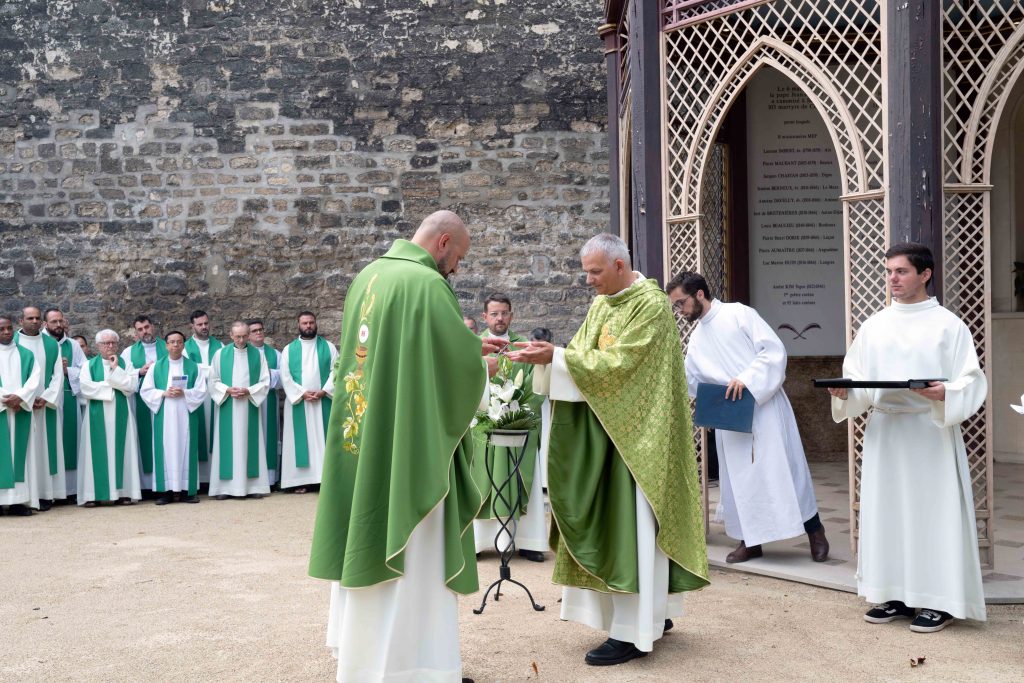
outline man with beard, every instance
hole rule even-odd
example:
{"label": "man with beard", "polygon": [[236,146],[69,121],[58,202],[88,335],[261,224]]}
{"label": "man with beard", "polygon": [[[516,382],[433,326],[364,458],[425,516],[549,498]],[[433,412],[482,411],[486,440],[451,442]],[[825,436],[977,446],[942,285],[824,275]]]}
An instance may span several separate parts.
{"label": "man with beard", "polygon": [[121,358],[137,370],[138,384],[134,399],[129,405],[135,419],[138,438],[140,462],[140,477],[142,490],[153,490],[153,443],[152,416],[139,390],[147,374],[155,362],[168,356],[165,341],[157,338],[155,328],[151,318],[146,315],[139,315],[132,321],[137,342],[122,351]]}
{"label": "man with beard", "polygon": [[80,375],[87,360],[80,344],[66,334],[66,322],[62,312],[55,308],[49,308],[44,313],[44,334],[54,339],[58,343],[63,369],[63,394],[60,425],[65,469],[66,491],[69,498],[77,494],[77,469],[79,437],[81,426],[81,412],[79,408],[78,397],[80,393]]}
{"label": "man with beard", "polygon": [[29,467],[28,477],[33,507],[44,511],[50,508],[54,500],[67,498],[63,442],[61,435],[61,404],[63,397],[63,365],[58,345],[51,337],[41,334],[42,316],[39,308],[30,306],[23,309],[20,329],[15,335],[15,342],[33,353],[36,366],[40,368],[42,380],[33,403],[32,420],[28,457]]}
{"label": "man with beard", "polygon": [[[208,388],[212,388],[211,367],[213,355],[224,346],[218,339],[210,336],[210,318],[205,311],[198,309],[191,312],[190,319],[193,335],[185,342],[184,355],[197,364],[206,375]],[[199,459],[199,481],[207,484],[210,480],[210,457],[215,447],[213,436],[215,418],[212,399],[208,397],[198,417]]]}
{"label": "man with beard", "polygon": [[306,493],[309,485],[319,485],[321,481],[327,427],[330,417],[334,388],[333,364],[338,355],[336,347],[319,335],[315,313],[304,311],[298,314],[299,338],[290,343],[282,352],[281,367],[281,381],[288,403],[285,410],[282,460],[281,489],[294,488],[296,493]]}
{"label": "man with beard", "polygon": [[249,326],[250,336],[249,341],[252,346],[262,353],[266,361],[270,375],[270,385],[267,398],[260,407],[261,420],[265,436],[266,458],[268,473],[268,482],[272,487],[279,479],[280,472],[279,461],[280,446],[279,425],[279,400],[278,391],[281,387],[280,367],[280,353],[272,346],[266,343],[264,320],[257,318],[252,318],[245,321]]}
{"label": "man with beard", "polygon": [[0,315],[0,508],[6,507],[8,516],[31,516],[27,463],[32,416],[32,404],[41,383],[41,374],[32,352],[14,343],[13,321],[8,317]]}
{"label": "man with beard", "polygon": [[726,386],[726,398],[736,401],[748,390],[755,400],[752,434],[715,429],[721,491],[721,509],[727,535],[741,542],[725,559],[730,563],[739,563],[763,556],[761,544],[791,538],[807,533],[812,561],[823,562],[828,559],[829,546],[818,512],[813,486],[793,410],[783,389],[787,360],[785,347],[772,328],[753,309],[739,303],[724,303],[712,298],[706,281],[700,274],[687,272],[675,276],[665,288],[674,308],[690,322],[697,323],[690,338],[685,363],[689,392],[695,396],[699,382]]}
{"label": "man with beard", "polygon": [[496,359],[481,359],[499,348],[462,326],[458,300],[446,279],[457,270],[471,243],[468,229],[454,212],[440,211],[426,217],[410,241],[397,239],[388,252],[358,273],[347,294],[339,354],[337,405],[331,416],[310,564],[310,576],[333,581],[327,641],[338,661],[337,681],[458,681],[461,675],[457,595],[479,590],[471,524],[482,502],[470,469],[472,450],[470,424],[483,399],[486,406],[487,375],[496,369]]}

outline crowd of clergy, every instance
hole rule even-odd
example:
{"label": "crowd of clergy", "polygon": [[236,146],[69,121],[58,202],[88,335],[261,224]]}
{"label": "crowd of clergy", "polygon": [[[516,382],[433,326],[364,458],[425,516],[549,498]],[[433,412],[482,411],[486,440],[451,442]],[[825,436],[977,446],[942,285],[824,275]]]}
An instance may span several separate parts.
{"label": "crowd of clergy", "polygon": [[17,321],[0,316],[0,511],[9,516],[27,516],[65,502],[89,508],[105,504],[132,504],[151,495],[159,506],[175,502],[198,503],[201,490],[217,499],[265,497],[273,487],[301,494],[320,487],[326,432],[334,390],[333,366],[338,354],[335,346],[318,334],[316,314],[305,310],[296,316],[298,337],[279,350],[267,343],[262,319],[235,321],[227,344],[210,335],[210,317],[204,310],[193,310],[188,323],[189,335],[173,329],[158,337],[152,317],[140,314],[132,321],[135,343],[123,344],[118,332],[107,328],[95,333],[92,350],[83,336],[73,336],[61,310],[28,306]]}

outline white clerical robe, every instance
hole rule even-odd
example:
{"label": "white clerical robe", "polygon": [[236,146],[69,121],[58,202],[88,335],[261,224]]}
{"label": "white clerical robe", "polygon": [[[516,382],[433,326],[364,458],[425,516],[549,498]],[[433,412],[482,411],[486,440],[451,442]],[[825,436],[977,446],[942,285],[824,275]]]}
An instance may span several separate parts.
{"label": "white clerical robe", "polygon": [[[340,683],[458,683],[463,675],[459,639],[457,594],[445,586],[444,529],[444,506],[440,503],[414,529],[405,548],[404,575],[397,579],[358,589],[341,588],[339,582],[332,582],[327,637],[327,645],[338,660],[336,680]],[[489,403],[490,382],[486,382],[479,409],[484,411]]]}
{"label": "white clerical robe", "polygon": [[[233,452],[232,477],[229,481],[220,479],[220,433],[222,421],[216,420],[214,432],[213,451],[210,457],[210,475],[209,496],[223,495],[242,497],[252,494],[270,494],[267,471],[264,433],[262,429],[256,430],[259,443],[259,475],[252,478],[247,476],[248,451],[246,447],[250,404],[259,407],[266,398],[269,391],[270,377],[265,356],[260,354],[260,376],[257,381],[251,382],[249,375],[247,348],[239,349],[232,344],[217,351],[213,356],[210,373],[210,395],[215,406],[220,406],[226,401],[232,401],[232,436]],[[220,355],[232,351],[235,355],[233,363],[233,378],[222,378],[220,374]],[[250,394],[244,399],[236,399],[229,396],[227,392],[232,386],[248,388]]]}
{"label": "white clerical robe", "polygon": [[[639,593],[606,593],[574,587],[563,587],[561,618],[577,622],[608,633],[610,638],[630,643],[643,652],[652,652],[654,642],[663,636],[665,619],[683,616],[683,593],[669,594],[669,559],[656,544],[657,523],[652,509],[642,490],[636,485],[637,546]],[[546,395],[553,401],[585,402],[585,398],[572,378],[565,360],[564,349],[555,347],[552,365],[536,367],[534,374],[534,392]],[[644,277],[634,271],[637,277],[634,283],[642,281]]]}
{"label": "white clerical robe", "polygon": [[125,412],[127,416],[122,475],[122,487],[118,488],[116,482],[116,409],[115,392],[121,392],[130,407],[137,385],[137,369],[125,361],[125,367],[111,370],[109,362],[103,361],[104,380],[93,381],[88,366],[83,369],[80,378],[82,396],[87,400],[79,446],[78,473],[78,505],[97,500],[96,495],[91,438],[91,403],[100,401],[103,407],[106,442],[107,474],[111,500],[126,498],[133,500],[141,500],[141,489],[136,425],[130,409]]}
{"label": "white clerical robe", "polygon": [[[544,503],[543,488],[547,480],[542,481],[541,453],[539,447],[535,453],[534,475],[532,479],[528,499],[527,511],[516,520],[515,545],[517,549],[541,552],[549,551],[546,508]],[[473,521],[476,553],[499,548],[503,552],[510,543],[509,534],[501,529],[500,521],[493,519],[477,519]],[[489,337],[509,341],[509,333],[501,335],[488,333]]]}
{"label": "white clerical robe", "polygon": [[696,396],[698,383],[726,385],[734,378],[742,382],[755,400],[753,434],[721,430],[715,431],[719,461],[721,497],[717,517],[725,521],[726,533],[749,547],[803,535],[803,523],[817,514],[817,506],[810,474],[793,411],[782,386],[785,379],[787,356],[784,345],[772,329],[753,309],[738,303],[724,304],[716,299],[691,334],[685,361],[686,374],[690,396]]}
{"label": "white clerical robe", "polygon": [[316,339],[300,339],[301,351],[301,384],[292,375],[290,365],[293,346],[288,344],[281,353],[280,376],[287,400],[283,406],[284,416],[281,487],[288,488],[321,483],[325,448],[325,428],[321,401],[304,402],[304,410],[306,426],[306,442],[308,446],[308,467],[297,467],[293,407],[303,402],[302,395],[306,391],[325,391],[332,400],[334,393],[334,362],[338,354],[336,346],[329,342],[331,370],[326,378],[321,377]]}
{"label": "white clerical robe", "polygon": [[[70,390],[65,387],[62,400],[65,407],[70,401],[78,405],[80,394],[80,375],[87,360],[79,342],[65,335],[60,340],[56,340],[60,346],[70,348],[72,359],[67,368],[67,377]],[[63,434],[73,429],[76,436],[75,443],[80,438],[82,419],[82,412],[80,407],[73,412],[76,419],[72,421],[63,419],[66,409],[62,409],[61,414],[60,430]],[[65,449],[65,473],[66,491],[68,495],[75,495],[77,490],[77,468],[70,468],[68,449]],[[42,333],[51,336],[48,331],[44,328]],[[77,464],[77,450],[73,462]]]}
{"label": "white clerical robe", "polygon": [[[140,463],[139,467],[141,488],[148,491],[153,491],[154,474],[148,474],[144,472],[141,463],[141,452],[139,453]],[[157,351],[157,344],[156,341],[150,344],[143,342],[142,345],[147,363],[155,363],[158,358]],[[132,358],[132,345],[122,350],[120,355],[126,364],[131,362]],[[138,375],[139,368],[136,368],[137,391],[141,391],[144,378],[148,376],[149,372],[147,371],[146,375]],[[133,400],[129,402],[129,408],[137,426],[136,402]]]}
{"label": "white clerical robe", "polygon": [[[184,355],[197,363],[204,374],[208,389],[212,387],[211,372],[211,365],[210,338],[202,340],[194,336],[190,338],[196,343],[200,353],[199,357],[193,358],[185,350]],[[212,442],[214,404],[209,392],[204,401],[203,408],[208,439]],[[211,464],[210,460],[202,461],[202,450],[200,450],[199,483],[206,483],[210,482],[210,474]],[[206,444],[211,459],[214,448],[210,448],[210,444]],[[200,444],[200,449],[204,448],[204,444]]]}
{"label": "white clerical robe", "polygon": [[[169,398],[164,396],[164,390],[156,389],[154,373],[150,370],[144,377],[140,391],[141,397],[154,415],[164,406],[163,450],[164,456],[164,486],[166,492],[181,492],[189,490],[190,461],[189,456],[190,425],[189,420],[190,413],[200,408],[208,395],[205,373],[200,372],[192,389],[185,388],[183,397]],[[185,375],[183,360],[169,359],[168,385],[172,377]]]}
{"label": "white clerical robe", "polygon": [[832,414],[837,422],[871,412],[865,432],[861,478],[858,594],[874,604],[897,599],[912,607],[945,611],[957,618],[985,620],[986,614],[979,558],[971,477],[960,424],[978,411],[987,396],[987,379],[980,368],[971,332],[962,321],[932,298],[916,304],[893,304],[864,322],[845,358],[843,376],[863,380],[945,379],[945,401],[931,401],[906,389],[851,389],[846,400],[832,399]]}
{"label": "white clerical robe", "polygon": [[[270,368],[268,362],[268,370],[270,374],[270,380],[268,398],[271,392],[277,392],[281,387],[280,368]],[[269,401],[263,401],[260,406],[260,416],[263,427],[264,439],[269,434],[268,425],[268,405]],[[272,486],[277,483],[279,476],[278,467],[270,467],[268,462],[268,483]],[[275,350],[269,345],[258,346],[252,345],[260,351],[266,361],[268,348]],[[278,433],[277,453],[281,453],[281,446],[280,429]],[[279,419],[282,406],[278,401],[278,415],[274,419]],[[278,366],[280,366],[281,353],[277,350]],[[271,444],[267,443],[268,449]]]}
{"label": "white clerical robe", "polygon": [[[5,345],[0,343],[0,401],[11,395],[19,396],[21,411],[31,412],[33,402],[42,383],[42,372],[40,366],[34,366],[27,379],[23,382],[21,358],[17,346],[13,342]],[[29,463],[26,457],[24,481],[14,483],[13,488],[0,488],[0,506],[17,505],[29,505],[31,500],[28,469]],[[12,460],[16,459],[14,444],[16,433],[15,417],[20,413],[9,409],[5,404],[0,403],[0,418],[8,422]]]}
{"label": "white clerical robe", "polygon": [[[32,411],[32,425],[29,446],[27,472],[33,507],[39,508],[39,500],[55,500],[67,498],[66,479],[62,437],[63,365],[59,351],[53,365],[49,384],[45,383],[46,352],[42,335],[28,336],[22,330],[18,336],[18,343],[33,353],[36,365],[40,370],[40,385],[35,398],[45,400],[45,406]],[[54,445],[56,452],[56,473],[51,473],[49,454],[50,445],[46,425],[46,409],[54,409],[56,413],[56,441]]]}
{"label": "white clerical robe", "polygon": [[545,397],[541,407],[541,417],[542,417],[540,446],[538,455],[539,459],[538,463],[541,467],[541,484],[543,489],[546,490],[548,486],[548,454],[550,439],[552,409],[550,397]]}

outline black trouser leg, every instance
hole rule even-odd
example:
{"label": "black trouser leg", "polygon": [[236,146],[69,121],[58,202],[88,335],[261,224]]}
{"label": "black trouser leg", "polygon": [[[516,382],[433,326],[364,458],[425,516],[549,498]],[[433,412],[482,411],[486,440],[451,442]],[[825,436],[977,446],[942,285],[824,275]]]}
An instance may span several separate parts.
{"label": "black trouser leg", "polygon": [[804,528],[806,533],[810,534],[823,529],[823,525],[817,512],[813,517],[804,522]]}

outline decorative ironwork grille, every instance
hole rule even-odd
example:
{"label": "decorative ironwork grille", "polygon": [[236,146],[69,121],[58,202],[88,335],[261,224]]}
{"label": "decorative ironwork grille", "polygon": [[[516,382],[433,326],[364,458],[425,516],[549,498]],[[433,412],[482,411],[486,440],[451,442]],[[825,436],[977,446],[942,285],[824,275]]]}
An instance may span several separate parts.
{"label": "decorative ironwork grille", "polygon": [[727,146],[717,142],[713,146],[708,162],[708,167],[704,174],[705,180],[702,192],[702,211],[700,232],[702,273],[709,285],[712,295],[724,301],[730,300],[728,289],[728,276],[727,235],[728,190],[727,183]]}
{"label": "decorative ironwork grille", "polygon": [[[980,360],[991,383],[990,293],[991,289],[989,239],[992,142],[1011,90],[1024,73],[1024,4],[1016,0],[943,0],[943,171],[945,183],[943,230],[944,304],[963,319],[972,332]],[[962,425],[972,482],[982,560],[989,567],[993,561],[993,468],[992,406],[989,400],[983,410]]]}

